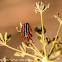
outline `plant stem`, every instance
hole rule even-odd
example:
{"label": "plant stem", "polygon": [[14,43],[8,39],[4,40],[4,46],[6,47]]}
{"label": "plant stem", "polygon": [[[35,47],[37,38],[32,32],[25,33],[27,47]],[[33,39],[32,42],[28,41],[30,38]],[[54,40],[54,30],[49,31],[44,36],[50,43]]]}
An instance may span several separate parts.
{"label": "plant stem", "polygon": [[43,58],[44,57],[39,51],[33,43],[32,44],[35,49],[42,57]]}
{"label": "plant stem", "polygon": [[42,60],[42,58],[38,57],[28,53],[24,53],[27,55],[31,57],[36,58]]}
{"label": "plant stem", "polygon": [[41,33],[42,37],[42,42],[44,51],[45,57],[47,56],[46,51],[46,46],[44,38],[44,31],[43,22],[42,11],[40,12],[41,16],[41,20],[42,30],[42,35]]}
{"label": "plant stem", "polygon": [[[38,57],[28,53],[24,52],[24,54],[29,56],[35,58],[42,60],[42,58]],[[7,47],[11,49],[19,52],[22,53],[24,51],[21,51],[12,47],[8,45],[4,45]]]}
{"label": "plant stem", "polygon": [[56,40],[58,36],[60,29],[62,24],[60,24],[59,28],[57,33],[53,44],[48,56],[49,57],[53,51],[54,48],[56,43]]}
{"label": "plant stem", "polygon": [[13,50],[17,51],[21,53],[22,51],[19,50],[12,47],[8,45],[4,45],[7,47]]}

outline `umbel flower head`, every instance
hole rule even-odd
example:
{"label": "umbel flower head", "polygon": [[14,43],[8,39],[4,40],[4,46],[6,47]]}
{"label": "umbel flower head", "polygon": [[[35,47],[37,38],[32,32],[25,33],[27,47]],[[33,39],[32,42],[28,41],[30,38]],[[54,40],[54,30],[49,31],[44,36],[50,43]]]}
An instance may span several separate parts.
{"label": "umbel flower head", "polygon": [[42,12],[40,11],[44,12],[47,8],[48,10],[50,3],[49,4],[45,6],[44,4],[45,3],[41,1],[41,4],[40,2],[36,2],[35,10],[36,14],[38,12]]}
{"label": "umbel flower head", "polygon": [[59,23],[62,24],[62,17],[58,15],[60,14],[58,12],[56,16],[55,14],[54,17],[58,19]]}
{"label": "umbel flower head", "polygon": [[6,33],[5,31],[4,36],[0,33],[0,46],[2,46],[6,45],[9,40],[11,39],[11,35],[8,35],[7,31]]}

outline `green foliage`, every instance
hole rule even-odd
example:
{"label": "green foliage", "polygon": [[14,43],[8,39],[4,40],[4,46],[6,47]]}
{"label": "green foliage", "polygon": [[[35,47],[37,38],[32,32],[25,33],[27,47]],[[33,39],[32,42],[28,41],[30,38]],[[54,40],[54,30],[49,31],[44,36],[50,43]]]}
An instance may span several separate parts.
{"label": "green foliage", "polygon": [[[38,33],[38,34],[42,34],[42,26],[40,30],[37,26],[34,31]],[[44,35],[46,32],[46,30],[44,26],[43,27],[44,31]]]}

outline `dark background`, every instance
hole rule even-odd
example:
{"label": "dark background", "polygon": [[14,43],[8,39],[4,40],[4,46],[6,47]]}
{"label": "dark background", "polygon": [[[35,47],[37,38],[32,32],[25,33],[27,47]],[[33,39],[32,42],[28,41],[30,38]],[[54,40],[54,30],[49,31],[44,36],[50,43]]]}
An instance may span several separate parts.
{"label": "dark background", "polygon": [[[17,32],[16,27],[20,27],[19,26],[20,21],[22,23],[26,23],[26,22],[30,23],[30,24],[32,27],[33,31],[33,35],[32,39],[34,40],[34,43],[39,50],[43,49],[42,48],[41,46],[42,46],[38,39],[37,40],[37,35],[35,34],[34,29],[36,26],[40,28],[41,27],[40,20],[40,14],[38,13],[36,14],[34,10],[35,4],[36,2],[41,1],[41,0],[0,0],[0,31],[3,35],[5,31],[6,32],[9,32],[7,33],[12,35],[11,41],[10,39],[10,42],[8,42],[8,46],[9,45],[16,48],[20,45],[22,44],[20,43],[27,40],[23,40],[21,37],[20,33]],[[44,25],[47,31],[45,35],[46,36],[50,36],[48,37],[52,38],[56,35],[59,25],[59,21],[58,23],[57,19],[56,19],[52,16],[58,12],[59,12],[62,17],[62,0],[42,0],[42,1],[46,2],[44,3],[46,4],[50,3],[50,8],[43,13],[43,17]],[[8,48],[4,47],[0,47],[0,58],[4,57],[5,56],[9,58],[17,58],[17,59],[21,57],[14,57],[14,55],[12,55],[16,52]],[[62,34],[62,27],[59,34],[60,37]],[[60,56],[60,59],[55,59],[58,60],[62,61],[62,56]],[[49,50],[51,45],[49,47],[48,45],[47,53]],[[30,53],[34,53],[32,52],[29,50]]]}

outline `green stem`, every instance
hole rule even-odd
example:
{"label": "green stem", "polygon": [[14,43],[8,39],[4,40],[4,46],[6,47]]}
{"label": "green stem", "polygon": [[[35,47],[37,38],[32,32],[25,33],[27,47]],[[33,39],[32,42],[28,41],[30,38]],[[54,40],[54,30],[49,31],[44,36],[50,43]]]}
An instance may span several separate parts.
{"label": "green stem", "polygon": [[27,55],[31,57],[36,58],[42,60],[42,58],[38,57],[28,53],[24,53]]}
{"label": "green stem", "polygon": [[42,40],[43,46],[45,57],[47,56],[46,51],[46,46],[44,38],[44,31],[43,22],[42,11],[40,12],[41,16],[41,20],[42,30]]}
{"label": "green stem", "polygon": [[[35,58],[42,60],[42,58],[40,58],[31,54],[24,52],[24,54],[29,56]],[[22,53],[24,51],[21,51],[12,47],[8,45],[4,45],[7,47],[11,49],[19,52]]]}
{"label": "green stem", "polygon": [[36,51],[40,54],[42,58],[44,57],[39,51],[33,43],[32,44]]}
{"label": "green stem", "polygon": [[13,50],[17,51],[21,53],[22,51],[19,50],[12,47],[8,45],[4,45],[7,47]]}
{"label": "green stem", "polygon": [[59,28],[57,33],[53,44],[48,56],[49,57],[53,51],[54,48],[56,43],[56,40],[58,36],[60,29],[62,24],[60,24]]}

